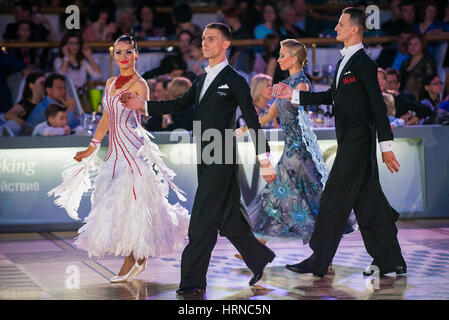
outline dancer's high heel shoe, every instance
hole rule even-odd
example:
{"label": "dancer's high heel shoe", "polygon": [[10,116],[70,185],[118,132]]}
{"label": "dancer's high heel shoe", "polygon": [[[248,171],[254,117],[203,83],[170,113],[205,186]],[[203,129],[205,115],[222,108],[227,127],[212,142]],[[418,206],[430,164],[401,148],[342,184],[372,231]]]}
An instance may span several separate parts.
{"label": "dancer's high heel shoe", "polygon": [[144,271],[146,267],[147,261],[146,259],[145,263],[140,264],[142,265],[139,265],[137,259],[135,263],[133,266],[130,271],[126,274],[122,276],[119,276],[117,275],[110,279],[110,282],[115,283],[121,282],[125,282],[129,280],[131,280],[131,278],[136,276]]}

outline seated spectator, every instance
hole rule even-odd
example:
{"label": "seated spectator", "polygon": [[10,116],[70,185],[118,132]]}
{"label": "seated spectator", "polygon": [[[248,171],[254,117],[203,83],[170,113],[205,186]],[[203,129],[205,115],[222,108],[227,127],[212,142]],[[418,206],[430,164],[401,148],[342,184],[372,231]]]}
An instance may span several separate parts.
{"label": "seated spectator", "polygon": [[50,104],[45,111],[45,115],[47,120],[43,122],[38,124],[34,129],[32,135],[35,136],[52,136],[71,135],[71,128],[67,124],[67,108],[57,104]]}
{"label": "seated spectator", "polygon": [[[254,106],[259,117],[259,118],[263,115],[268,112],[271,106],[270,101],[273,101],[273,97],[267,89],[272,86],[272,78],[264,74],[256,74],[251,80],[250,84],[251,96],[253,100]],[[279,128],[279,124],[276,118],[273,119],[262,127],[266,129],[275,128]]]}
{"label": "seated spectator", "polygon": [[433,111],[437,109],[441,101],[441,95],[443,92],[443,83],[441,79],[438,75],[431,75],[433,76],[426,77],[423,81],[423,85],[421,89],[420,98],[421,102],[427,106]]}
{"label": "seated spectator", "polygon": [[308,14],[307,1],[305,0],[295,0],[293,4],[295,12],[295,26],[300,29],[303,33],[305,37],[318,37],[322,30],[322,25],[319,20],[315,19],[315,18]]}
{"label": "seated spectator", "polygon": [[423,34],[440,34],[444,32],[449,32],[449,25],[440,21],[436,21],[437,13],[437,5],[434,1],[430,1],[425,4],[424,10],[424,16],[422,20],[419,24],[414,24],[414,28],[417,33]]}
{"label": "seated spectator", "polygon": [[306,37],[306,33],[295,25],[296,21],[296,15],[295,10],[292,6],[288,5],[283,7],[280,13],[280,16],[282,20],[281,39],[292,39],[290,38],[296,39],[302,37]]}
{"label": "seated spectator", "polygon": [[187,61],[188,69],[189,70],[193,72],[194,72],[197,76],[204,73],[205,72],[205,68],[207,67],[209,63],[207,59],[205,59],[202,50],[202,39],[200,38],[193,38],[190,44],[190,54],[191,58]]}
{"label": "seated spectator", "polygon": [[[229,64],[233,66],[237,70],[249,74],[252,72],[255,58],[254,52],[250,46],[232,46],[230,50],[229,59]],[[227,25],[231,28],[232,34],[232,39],[251,39],[252,35],[241,22],[242,12],[239,8],[235,7],[231,7],[224,12],[225,21]]]}
{"label": "seated spectator", "polygon": [[410,113],[414,113],[419,119],[423,119],[427,117],[431,114],[431,110],[423,104],[416,100],[415,96],[400,91],[400,81],[399,72],[394,69],[390,68],[386,70],[386,92],[393,95],[396,112],[395,116],[400,117],[406,114]]}
{"label": "seated spectator", "polygon": [[391,68],[399,70],[402,64],[406,59],[410,57],[408,50],[408,42],[411,36],[415,33],[412,27],[406,26],[400,31],[399,38],[397,44],[392,42],[391,46],[383,48],[379,56],[376,61],[379,67],[384,68]]}
{"label": "seated spectator", "polygon": [[30,2],[26,1],[19,1],[14,4],[13,11],[13,15],[16,22],[14,23],[9,23],[6,27],[3,37],[4,40],[9,41],[15,39],[17,34],[18,24],[19,22],[26,21],[31,24],[31,30],[30,41],[43,41],[52,40],[48,38],[50,33],[46,27],[42,25],[38,25],[32,22],[32,6]]}
{"label": "seated spectator", "polygon": [[[40,68],[40,61],[39,54],[42,50],[35,48],[31,48],[25,47],[23,48],[14,48],[8,49],[8,54],[24,62],[28,70],[32,71]],[[17,33],[15,38],[9,41],[26,42],[31,41],[31,34],[32,24],[28,21],[21,21],[17,23]]]}
{"label": "seated spectator", "polygon": [[405,60],[401,66],[400,70],[401,82],[401,90],[414,95],[416,99],[419,99],[419,92],[424,78],[431,75],[436,74],[436,63],[434,59],[427,51],[426,41],[422,35],[414,34],[409,39],[408,46],[408,50],[411,57]]}
{"label": "seated spectator", "polygon": [[64,74],[69,77],[76,89],[83,108],[85,112],[91,112],[92,110],[88,97],[87,76],[89,75],[97,78],[101,76],[101,71],[99,66],[93,57],[91,49],[88,46],[84,45],[82,38],[78,32],[74,31],[69,31],[64,34],[60,44],[59,56],[54,61],[54,69],[56,73]]}
{"label": "seated spectator", "polygon": [[398,26],[398,21],[402,18],[401,11],[399,7],[399,6],[402,0],[392,0],[390,3],[390,7],[391,19],[384,22],[383,22],[381,26],[381,30],[383,30],[384,35],[391,35],[400,34],[398,33],[402,30],[395,30]]}
{"label": "seated spectator", "polygon": [[173,13],[173,17],[177,26],[176,29],[176,36],[183,30],[189,31],[193,36],[197,36],[201,37],[203,30],[199,26],[192,22],[191,23],[192,17],[192,12],[190,6],[187,4],[179,4],[174,7],[172,13]]}
{"label": "seated spectator", "polygon": [[409,26],[413,27],[416,23],[416,19],[415,12],[416,14],[416,9],[414,1],[410,0],[402,0],[399,5],[400,14],[401,18],[394,22],[390,22],[387,24],[382,24],[382,28],[384,35],[389,36],[394,36],[398,35],[405,26]]}
{"label": "seated spectator", "polygon": [[187,64],[183,60],[178,57],[174,55],[166,55],[161,61],[160,66],[144,73],[142,77],[147,80],[150,79],[155,78],[161,75],[167,75],[171,78],[178,77],[182,76],[184,72],[187,68]]}
{"label": "seated spectator", "polygon": [[116,31],[112,34],[112,39],[116,39],[120,37],[122,35],[127,33],[129,34],[133,34],[133,28],[135,23],[135,19],[134,14],[132,10],[128,8],[119,8],[121,9],[117,10],[116,17],[117,22],[118,20],[118,25]]}
{"label": "seated spectator", "polygon": [[[166,75],[161,75],[155,78],[155,86],[152,95],[150,89],[150,99],[158,101],[159,100],[167,100],[167,91],[168,85],[172,79],[172,78]],[[163,118],[165,116],[152,116],[147,122],[145,128],[149,131],[167,131],[167,125],[163,126],[167,121],[167,117]]]}
{"label": "seated spectator", "polygon": [[263,49],[262,54],[256,52],[256,59],[254,65],[254,71],[256,74],[260,73],[267,74],[270,67],[273,75],[277,63],[275,58],[276,54],[276,50],[279,45],[280,41],[279,35],[275,33],[271,33],[266,35],[263,42]]}
{"label": "seated spectator", "polygon": [[[48,34],[45,38],[50,41],[55,41],[55,42],[59,40],[57,35],[48,18],[40,12],[40,7],[37,3],[33,3],[31,4],[32,8],[31,21],[35,25],[42,30],[43,34],[46,33],[44,30],[48,30]],[[66,7],[70,4],[67,4],[67,5],[63,7]]]}
{"label": "seated spectator", "polygon": [[30,135],[32,132],[32,127],[27,125],[26,121],[33,110],[42,100],[44,95],[44,87],[45,77],[43,73],[37,72],[35,73],[31,73],[27,76],[21,100],[16,104],[8,111],[4,115],[4,120],[9,120],[14,122],[17,126],[17,135]]}
{"label": "seated spectator", "polygon": [[[281,33],[281,26],[282,22],[279,16],[276,6],[269,3],[267,3],[262,6],[263,22],[255,27],[254,32],[254,37],[257,39],[264,39],[269,34],[277,33],[279,36]],[[254,48],[256,53],[263,53],[263,47],[258,46]]]}
{"label": "seated spectator", "polygon": [[[410,120],[411,115],[407,114],[400,117],[396,117],[396,111],[394,98],[392,94],[386,92],[386,73],[382,68],[378,68],[378,72],[377,76],[379,85],[386,105],[387,111],[387,115],[390,122],[391,128],[401,127],[407,125],[411,119]],[[415,122],[416,124],[416,120],[412,120]]]}
{"label": "seated spectator", "polygon": [[88,13],[91,24],[86,27],[82,33],[82,37],[85,42],[111,41],[113,40],[113,35],[116,31],[117,27],[116,23],[112,22],[108,23],[109,11],[106,7],[102,7],[100,4],[95,4],[89,9]]}
{"label": "seated spectator", "polygon": [[[169,131],[177,129],[184,129],[188,131],[193,131],[193,123],[194,105],[183,112],[171,115],[163,115],[162,128]],[[177,77],[170,81],[167,87],[167,99],[172,100],[176,99],[180,97],[189,90],[192,85],[191,81],[189,79],[182,77]]]}
{"label": "seated spectator", "polygon": [[6,112],[8,110],[12,107],[12,98],[11,91],[8,85],[7,80],[8,76],[17,72],[27,71],[24,62],[15,58],[5,54],[1,49],[0,51],[0,113]]}
{"label": "seated spectator", "polygon": [[162,28],[155,26],[154,21],[155,17],[154,10],[148,4],[144,3],[139,6],[137,10],[137,15],[138,23],[133,29],[136,40],[140,40],[144,41],[162,37],[165,36]]}
{"label": "seated spectator", "polygon": [[40,123],[46,121],[45,111],[50,104],[58,104],[67,108],[67,112],[68,124],[71,128],[75,128],[79,123],[75,115],[75,100],[69,96],[66,89],[65,78],[62,74],[50,74],[46,79],[44,85],[44,91],[45,95],[43,100],[34,108],[29,117],[27,121],[31,125],[35,126]]}
{"label": "seated spectator", "polygon": [[256,3],[252,0],[239,0],[237,5],[242,12],[242,21],[243,25],[247,26],[247,29],[251,31],[252,30],[262,21],[262,16],[261,12],[255,4]]}
{"label": "seated spectator", "polygon": [[186,64],[190,59],[190,43],[193,38],[193,34],[186,30],[182,30],[178,35],[177,33],[176,40],[178,41],[179,49],[178,47],[179,52],[177,54],[177,58],[183,60]]}

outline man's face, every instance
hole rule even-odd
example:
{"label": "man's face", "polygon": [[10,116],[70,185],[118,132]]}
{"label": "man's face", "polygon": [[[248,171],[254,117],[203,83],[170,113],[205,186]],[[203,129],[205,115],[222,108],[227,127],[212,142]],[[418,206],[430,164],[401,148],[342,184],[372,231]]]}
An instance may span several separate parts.
{"label": "man's face", "polygon": [[218,29],[206,28],[203,33],[202,40],[203,38],[202,44],[203,56],[207,59],[215,58],[221,55],[225,56],[226,51],[230,44],[230,41],[226,40]]}
{"label": "man's face", "polygon": [[154,91],[154,96],[155,100],[166,100],[167,92],[165,88],[163,86],[162,82],[157,82]]}
{"label": "man's face", "polygon": [[53,127],[58,127],[62,128],[66,126],[67,124],[67,112],[60,111],[53,117],[49,117],[48,120],[49,124]]}
{"label": "man's face", "polygon": [[21,41],[22,40],[28,41],[31,34],[31,30],[29,25],[26,23],[22,23],[18,26],[17,33],[18,37]]}
{"label": "man's face", "polygon": [[386,89],[389,90],[398,91],[400,86],[400,83],[397,78],[396,75],[392,74],[393,75],[387,74],[386,77]]}
{"label": "man's face", "polygon": [[295,13],[300,16],[302,16],[306,15],[307,11],[307,5],[305,0],[295,0],[294,3]]}
{"label": "man's face", "polygon": [[342,14],[337,25],[334,30],[337,32],[337,37],[335,38],[339,41],[344,42],[350,39],[355,32],[357,32],[357,27],[351,24],[349,20],[350,17],[349,14],[344,13],[346,14]]}
{"label": "man's face", "polygon": [[408,24],[414,23],[415,19],[415,9],[414,5],[404,5],[403,7],[402,5],[401,12],[402,17]]}
{"label": "man's face", "polygon": [[65,99],[66,91],[65,81],[64,81],[60,79],[54,79],[52,87],[48,88],[46,88],[47,95],[52,99],[56,101],[61,101]]}
{"label": "man's face", "polygon": [[283,21],[289,24],[294,24],[296,19],[296,17],[295,10],[292,8],[285,10],[282,15],[282,19],[285,20]]}

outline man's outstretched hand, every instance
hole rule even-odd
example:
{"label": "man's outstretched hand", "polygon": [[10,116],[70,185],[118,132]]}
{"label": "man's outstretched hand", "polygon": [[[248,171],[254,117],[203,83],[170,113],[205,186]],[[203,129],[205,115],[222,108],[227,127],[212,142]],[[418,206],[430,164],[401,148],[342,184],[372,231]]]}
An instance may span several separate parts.
{"label": "man's outstretched hand", "polygon": [[119,99],[123,105],[127,108],[136,110],[143,114],[145,114],[146,103],[147,102],[135,94],[130,92],[126,92],[121,95]]}
{"label": "man's outstretched hand", "polygon": [[292,99],[293,89],[288,85],[284,83],[280,82],[276,84],[275,84],[272,89],[272,94],[275,98],[286,99]]}
{"label": "man's outstretched hand", "polygon": [[391,173],[398,172],[399,170],[400,165],[393,152],[391,151],[387,151],[389,152],[382,152],[382,161],[384,162]]}

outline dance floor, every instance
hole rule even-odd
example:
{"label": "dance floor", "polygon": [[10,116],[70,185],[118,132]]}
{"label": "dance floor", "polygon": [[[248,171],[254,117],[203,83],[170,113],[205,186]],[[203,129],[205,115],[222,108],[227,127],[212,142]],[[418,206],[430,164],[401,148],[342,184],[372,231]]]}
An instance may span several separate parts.
{"label": "dance floor", "polygon": [[[297,241],[288,241],[278,238],[269,239],[268,244],[278,256],[266,267],[263,279],[254,287],[247,286],[251,274],[242,262],[234,257],[235,250],[226,238],[219,238],[209,266],[207,293],[204,298],[216,300],[241,299],[246,300],[305,299],[424,299],[449,300],[449,220],[411,220],[399,222],[399,239],[408,268],[408,274],[404,276],[389,275],[381,278],[364,277],[361,272],[372,261],[364,249],[360,233],[355,232],[343,238],[333,263],[333,269],[322,279],[309,275],[298,275],[284,268],[285,264],[298,262],[310,255],[310,249]],[[49,232],[45,233],[0,234],[0,299],[162,299],[169,300],[182,298],[176,296],[180,275],[180,251],[157,259],[150,259],[146,270],[130,283],[112,284],[108,280],[121,268],[122,257],[106,256],[100,259],[89,258],[86,253],[73,247],[74,232]]]}

